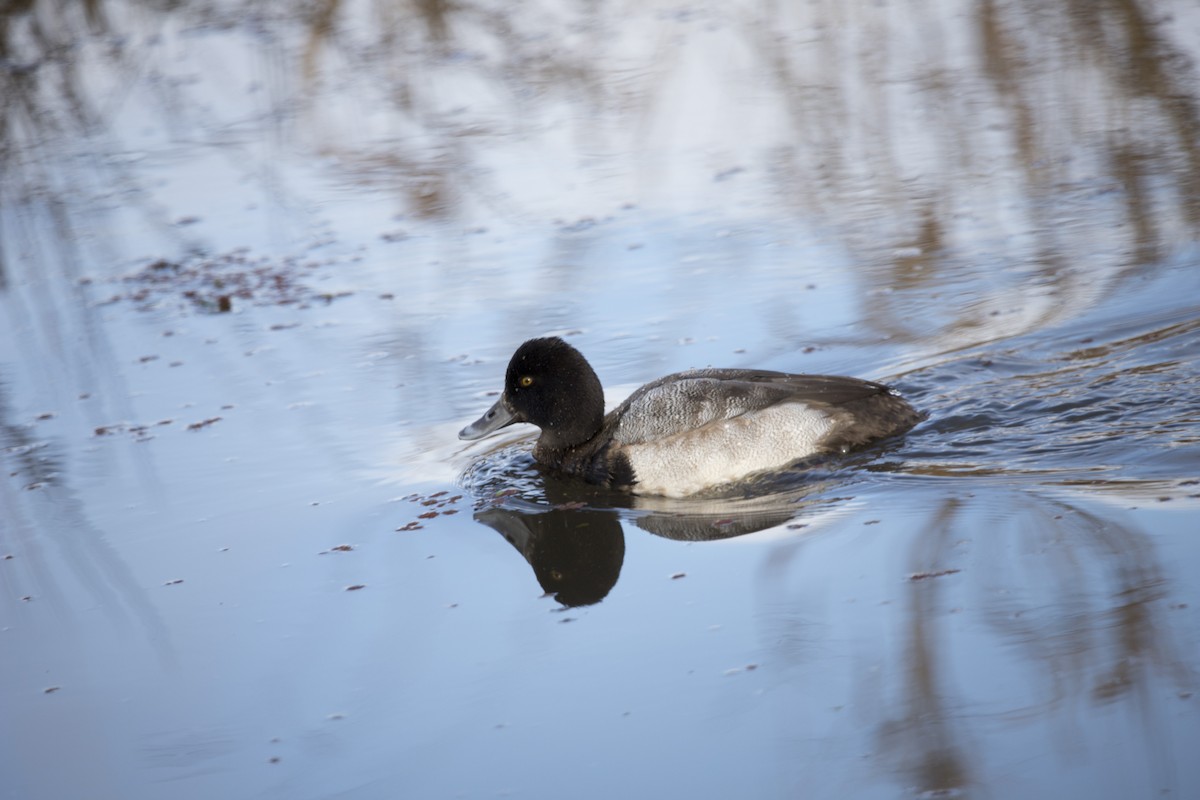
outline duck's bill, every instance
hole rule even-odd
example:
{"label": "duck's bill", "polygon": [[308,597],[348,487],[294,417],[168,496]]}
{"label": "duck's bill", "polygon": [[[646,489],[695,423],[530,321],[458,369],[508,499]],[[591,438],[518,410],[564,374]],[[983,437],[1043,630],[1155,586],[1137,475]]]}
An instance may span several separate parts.
{"label": "duck's bill", "polygon": [[518,421],[516,414],[508,406],[503,395],[496,403],[476,421],[462,429],[458,435],[461,440],[477,440],[508,425]]}

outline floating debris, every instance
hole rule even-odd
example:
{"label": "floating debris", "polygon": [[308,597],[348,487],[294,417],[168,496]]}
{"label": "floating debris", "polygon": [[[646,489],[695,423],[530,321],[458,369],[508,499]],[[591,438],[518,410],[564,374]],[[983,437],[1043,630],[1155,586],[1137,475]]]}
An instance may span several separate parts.
{"label": "floating debris", "polygon": [[245,248],[221,255],[200,256],[182,260],[157,259],[122,280],[131,290],[108,299],[106,303],[124,301],[132,302],[141,310],[147,310],[173,298],[203,313],[232,313],[235,303],[259,306],[288,305],[304,308],[316,301],[328,303],[352,293],[345,291],[315,291],[306,282],[333,262],[316,262],[293,257],[278,259],[251,256]]}
{"label": "floating debris", "polygon": [[96,427],[93,431],[93,435],[97,437],[114,435],[118,433],[130,433],[136,441],[142,442],[151,440],[155,437],[148,433],[151,427],[170,425],[174,421],[169,419],[150,424],[132,423],[115,423]]}
{"label": "floating debris", "polygon": [[567,233],[577,233],[589,230],[598,224],[596,219],[592,217],[583,217],[572,223],[568,223],[561,224],[560,230]]}
{"label": "floating debris", "polygon": [[723,674],[725,676],[731,676],[739,674],[743,672],[750,672],[754,671],[758,668],[758,664],[754,663],[748,664],[741,667],[736,667],[725,670]]}
{"label": "floating debris", "polygon": [[946,570],[915,573],[908,576],[908,581],[916,581],[959,573],[961,569],[946,569]]}
{"label": "floating debris", "polygon": [[416,492],[401,499],[431,509],[417,515],[417,519],[395,529],[397,531],[413,531],[423,528],[418,520],[430,520],[442,515],[448,515],[458,513],[457,509],[447,507],[462,499],[464,495],[458,494],[449,497],[449,491],[441,490],[425,496]]}

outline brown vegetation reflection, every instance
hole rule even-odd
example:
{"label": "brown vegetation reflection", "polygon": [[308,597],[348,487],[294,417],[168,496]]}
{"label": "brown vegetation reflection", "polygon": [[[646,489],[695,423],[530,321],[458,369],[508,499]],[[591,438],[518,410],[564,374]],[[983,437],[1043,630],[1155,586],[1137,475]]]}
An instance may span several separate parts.
{"label": "brown vegetation reflection", "polygon": [[961,730],[962,722],[953,710],[955,704],[949,696],[952,683],[948,674],[939,618],[946,606],[943,578],[959,571],[946,567],[946,560],[951,554],[959,503],[950,498],[937,510],[927,531],[913,541],[907,590],[908,624],[897,628],[905,638],[900,683],[903,708],[898,718],[880,723],[879,734],[883,753],[923,796],[952,796],[966,789],[972,781],[972,759],[979,756],[966,750],[968,739]]}
{"label": "brown vegetation reflection", "polygon": [[[225,7],[202,2],[162,7],[125,2],[31,0],[9,4],[0,16],[0,178],[6,204],[38,193],[51,211],[70,192],[44,147],[56,138],[104,133],[107,99],[90,96],[79,72],[78,49],[98,42],[113,73],[138,77],[137,43],[173,16],[194,24],[239,24],[266,29],[263,46],[302,79],[301,97],[273,96],[289,134],[336,158],[348,178],[395,187],[414,218],[453,217],[465,203],[505,213],[496,203],[522,194],[507,172],[489,178],[489,156],[512,137],[544,135],[554,108],[565,102],[582,121],[575,134],[581,151],[599,146],[635,164],[648,147],[671,148],[646,133],[675,111],[666,88],[683,68],[683,51],[707,46],[694,30],[698,17],[729,46],[747,47],[750,57],[745,84],[786,112],[787,123],[750,142],[764,206],[784,205],[831,220],[876,282],[897,286],[912,275],[911,247],[931,253],[965,246],[981,228],[990,236],[1032,233],[1031,255],[1051,282],[1081,253],[1097,221],[1082,220],[1080,206],[1098,193],[1116,193],[1107,227],[1121,228],[1104,256],[1140,265],[1157,259],[1182,231],[1194,236],[1200,223],[1199,81],[1183,44],[1172,39],[1170,2],[1045,2],[988,0],[937,16],[919,2],[782,4],[770,1],[688,14],[650,7],[630,21],[611,19],[594,7],[539,19],[534,9],[418,0],[376,0],[361,19],[342,0],[326,0],[293,17],[267,15],[255,4]],[[349,113],[328,95],[352,77],[376,87],[360,99],[363,114],[381,106],[400,122],[393,135],[365,139],[346,120],[321,117]],[[447,111],[446,86],[475,85],[508,106],[507,118],[469,106]],[[711,101],[736,115],[740,100],[714,85]],[[633,37],[653,27],[666,44],[647,48]],[[1016,229],[988,224],[999,215],[1020,219]],[[900,315],[891,313],[890,333],[904,333]],[[977,43],[964,58],[952,45]],[[881,319],[889,319],[888,299],[879,298]],[[926,270],[923,283],[937,281],[937,270]],[[582,46],[560,44],[568,34]],[[13,259],[9,244],[0,263]]]}
{"label": "brown vegetation reflection", "polygon": [[[1041,706],[1059,709],[1079,695],[1097,704],[1128,696],[1139,708],[1138,716],[1147,721],[1154,717],[1150,708],[1152,682],[1164,679],[1182,693],[1189,690],[1195,678],[1177,651],[1164,616],[1170,605],[1171,590],[1148,533],[1063,502],[1042,500],[1019,511],[1013,527],[1019,551],[1036,551],[1042,556],[1004,574],[1002,560],[991,584],[979,587],[990,596],[985,606],[988,623],[1044,673],[1046,690]],[[1033,587],[1049,587],[1055,595],[1047,602],[1036,598]],[[995,591],[1007,585],[1027,588],[1023,591]],[[1147,730],[1147,740],[1152,742],[1154,730]]]}
{"label": "brown vegetation reflection", "polygon": [[[1128,741],[1140,743],[1154,785],[1169,793],[1180,778],[1164,738],[1177,702],[1190,702],[1199,679],[1168,618],[1184,609],[1159,562],[1151,534],[1137,527],[1095,515],[1082,506],[1033,492],[945,498],[925,520],[899,534],[887,532],[869,546],[888,548],[897,543],[905,556],[893,574],[885,571],[873,578],[900,581],[893,637],[872,641],[870,660],[882,669],[857,668],[855,677],[859,717],[875,731],[881,777],[912,789],[917,796],[971,796],[1013,755],[982,748],[998,725],[1026,730],[1041,721],[1059,742],[1058,754],[1078,753],[1087,738],[1080,728],[1080,707],[1128,703],[1137,733]],[[786,628],[770,630],[774,656],[792,666],[828,657],[827,649],[854,634],[813,625],[800,636],[806,645],[796,647],[797,635]],[[799,540],[780,544],[763,570],[766,615],[778,614],[781,597],[796,578]],[[836,598],[837,587],[822,576],[809,576],[808,596]],[[892,615],[890,599],[878,608],[881,615]],[[992,642],[978,638],[981,630],[998,634]],[[1019,657],[1016,671],[1007,664],[1008,652]]]}

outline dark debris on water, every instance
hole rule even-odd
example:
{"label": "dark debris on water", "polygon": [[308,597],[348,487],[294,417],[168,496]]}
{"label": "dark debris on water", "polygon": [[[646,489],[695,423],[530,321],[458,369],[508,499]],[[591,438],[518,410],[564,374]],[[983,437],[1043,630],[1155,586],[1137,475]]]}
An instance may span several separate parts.
{"label": "dark debris on water", "polygon": [[[171,419],[164,419],[154,423],[114,423],[96,427],[93,431],[93,435],[97,437],[111,436],[120,433],[130,434],[137,441],[147,441],[155,437],[149,432],[152,428],[172,425],[175,421]],[[190,425],[188,429],[194,429]]]}
{"label": "dark debris on water", "polygon": [[917,581],[945,576],[959,573],[961,569],[945,569],[945,570],[922,572],[910,574],[907,578],[910,581]]}
{"label": "dark debris on water", "polygon": [[[153,428],[172,425],[175,421],[171,419],[164,419],[154,423],[115,423],[98,426],[93,429],[93,436],[98,437],[112,436],[121,433],[126,433],[132,436],[137,441],[147,441],[154,437],[150,432]],[[186,431],[198,431],[213,425],[223,419],[220,415],[189,423],[186,427]]]}
{"label": "dark debris on water", "polygon": [[440,491],[427,495],[416,493],[411,494],[402,499],[408,502],[417,504],[419,507],[428,509],[418,514],[417,518],[395,529],[397,532],[414,531],[424,528],[421,520],[428,521],[442,515],[452,515],[458,513],[458,509],[450,507],[464,497],[460,494],[450,495],[448,491]]}
{"label": "dark debris on water", "polygon": [[251,256],[245,248],[219,255],[195,257],[177,261],[161,257],[122,279],[129,289],[109,298],[104,303],[131,302],[140,310],[146,310],[173,300],[202,313],[229,313],[238,305],[308,307],[317,303],[326,304],[352,293],[346,291],[334,292],[314,290],[308,283],[334,263],[297,257],[272,258]]}

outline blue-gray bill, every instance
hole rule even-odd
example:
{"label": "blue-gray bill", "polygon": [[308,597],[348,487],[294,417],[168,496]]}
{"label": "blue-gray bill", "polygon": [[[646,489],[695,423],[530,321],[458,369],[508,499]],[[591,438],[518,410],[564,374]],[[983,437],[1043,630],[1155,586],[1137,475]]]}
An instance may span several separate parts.
{"label": "blue-gray bill", "polygon": [[503,394],[491,408],[477,420],[461,430],[458,435],[461,440],[477,440],[516,421],[516,414],[509,408]]}

